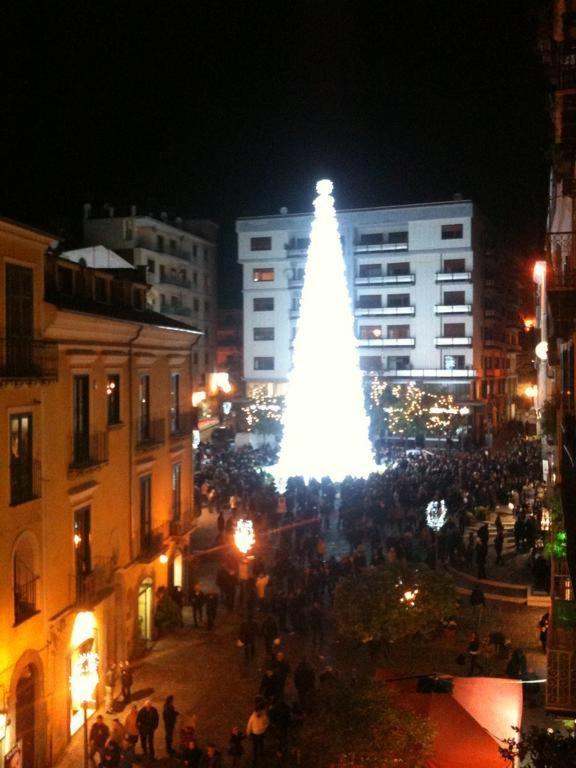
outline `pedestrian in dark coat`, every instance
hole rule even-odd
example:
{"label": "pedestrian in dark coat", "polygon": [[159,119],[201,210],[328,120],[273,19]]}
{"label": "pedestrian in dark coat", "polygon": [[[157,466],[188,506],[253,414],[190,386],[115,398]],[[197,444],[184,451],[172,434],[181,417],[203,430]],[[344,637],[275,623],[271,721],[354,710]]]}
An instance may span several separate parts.
{"label": "pedestrian in dark coat", "polygon": [[496,554],[496,564],[499,565],[503,562],[502,556],[504,539],[504,535],[503,530],[499,530],[496,534],[494,541],[494,547]]}
{"label": "pedestrian in dark coat", "polygon": [[475,555],[476,559],[478,579],[486,579],[486,570],[485,568],[487,556],[487,548],[480,540],[476,545]]}
{"label": "pedestrian in dark coat", "polygon": [[199,766],[202,768],[221,768],[222,762],[220,753],[217,749],[215,745],[211,743],[207,747],[206,752],[203,756]]}
{"label": "pedestrian in dark coat", "polygon": [[279,635],[277,622],[271,614],[267,614],[264,619],[261,626],[261,633],[264,639],[265,647],[265,651],[267,655],[271,655],[274,647],[274,641]]}
{"label": "pedestrian in dark coat", "polygon": [[212,630],[214,626],[217,613],[218,603],[218,594],[211,592],[206,595],[206,601],[205,603],[206,607],[207,629]]}
{"label": "pedestrian in dark coat", "polygon": [[183,765],[187,768],[199,768],[203,757],[203,751],[198,745],[195,739],[188,740],[188,742],[182,753],[182,759]]}
{"label": "pedestrian in dark coat", "polygon": [[173,699],[174,699],[173,695],[169,695],[166,699],[163,710],[163,719],[165,731],[166,754],[170,756],[174,754],[173,743],[173,736],[176,724],[176,721],[179,714],[174,707]]}
{"label": "pedestrian in dark coat", "polygon": [[137,724],[140,736],[141,744],[144,755],[154,759],[155,755],[154,746],[154,735],[159,723],[159,717],[158,710],[153,706],[151,701],[147,700],[144,706],[138,711]]}
{"label": "pedestrian in dark coat", "polygon": [[197,628],[203,621],[203,610],[205,602],[205,596],[201,589],[199,584],[195,584],[191,598],[191,602],[193,613],[194,626]]}
{"label": "pedestrian in dark coat", "polygon": [[133,682],[133,673],[129,661],[126,660],[125,662],[121,663],[120,675],[122,695],[124,704],[130,703],[131,698],[131,689]]}
{"label": "pedestrian in dark coat", "polygon": [[244,656],[247,663],[253,660],[255,655],[255,643],[258,632],[258,627],[253,618],[249,615],[241,625],[239,631],[239,641],[244,647]]}
{"label": "pedestrian in dark coat", "polygon": [[228,753],[231,758],[231,768],[239,768],[244,751],[243,741],[246,739],[245,735],[238,726],[234,726],[231,731]]}
{"label": "pedestrian in dark coat", "polygon": [[539,637],[542,647],[543,652],[546,653],[547,647],[547,639],[549,627],[549,612],[546,612],[541,618],[538,623],[539,633]]}

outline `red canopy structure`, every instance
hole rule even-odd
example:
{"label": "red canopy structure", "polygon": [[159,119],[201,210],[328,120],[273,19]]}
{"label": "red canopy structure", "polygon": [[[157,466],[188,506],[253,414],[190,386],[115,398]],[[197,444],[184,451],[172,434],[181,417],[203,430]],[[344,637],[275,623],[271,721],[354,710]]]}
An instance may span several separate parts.
{"label": "red canopy structure", "polygon": [[[506,738],[513,734],[513,726],[519,727],[521,723],[522,705],[522,685],[515,681],[497,678],[453,678],[453,693],[416,693],[417,679],[390,682],[390,687],[401,693],[400,704],[429,719],[435,732],[433,753],[426,763],[426,768],[469,768],[474,765],[483,768],[505,768],[498,749]],[[390,676],[380,672],[378,679],[383,680]]]}

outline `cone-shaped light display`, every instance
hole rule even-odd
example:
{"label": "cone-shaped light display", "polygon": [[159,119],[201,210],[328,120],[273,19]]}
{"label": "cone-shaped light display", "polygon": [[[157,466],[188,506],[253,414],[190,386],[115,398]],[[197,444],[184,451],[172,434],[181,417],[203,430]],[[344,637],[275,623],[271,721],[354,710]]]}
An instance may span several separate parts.
{"label": "cone-shaped light display", "polygon": [[294,342],[293,367],[289,378],[284,419],[284,431],[278,463],[272,471],[281,490],[290,476],[303,476],[306,480],[328,476],[337,483],[347,476],[362,477],[376,470],[369,437],[369,423],[365,408],[362,379],[354,330],[354,317],[347,283],[345,265],[332,193],[332,181],[322,179],[316,186],[315,212],[313,220],[296,336]]}

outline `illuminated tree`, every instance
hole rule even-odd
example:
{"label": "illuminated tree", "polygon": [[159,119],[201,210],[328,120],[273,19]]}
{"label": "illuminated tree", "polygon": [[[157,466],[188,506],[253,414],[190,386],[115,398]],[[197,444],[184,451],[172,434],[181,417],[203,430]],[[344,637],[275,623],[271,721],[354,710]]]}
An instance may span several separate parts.
{"label": "illuminated tree", "polygon": [[268,396],[264,387],[254,388],[252,396],[248,404],[242,406],[241,411],[246,424],[246,431],[262,434],[270,434],[278,436],[282,433],[282,418],[284,410],[284,398],[279,396],[275,397]]}

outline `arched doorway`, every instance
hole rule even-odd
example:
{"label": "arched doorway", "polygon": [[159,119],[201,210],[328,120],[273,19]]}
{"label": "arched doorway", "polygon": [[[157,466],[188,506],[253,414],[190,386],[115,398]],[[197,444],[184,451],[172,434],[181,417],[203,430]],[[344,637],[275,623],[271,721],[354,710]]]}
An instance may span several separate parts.
{"label": "arched doorway", "polygon": [[15,728],[16,742],[22,741],[22,766],[34,766],[36,757],[36,742],[35,738],[36,724],[36,705],[38,681],[37,670],[33,664],[27,664],[19,677],[16,687]]}
{"label": "arched doorway", "polygon": [[139,638],[147,643],[152,641],[153,617],[153,582],[151,578],[145,578],[141,583],[138,590],[137,605],[138,629]]}

